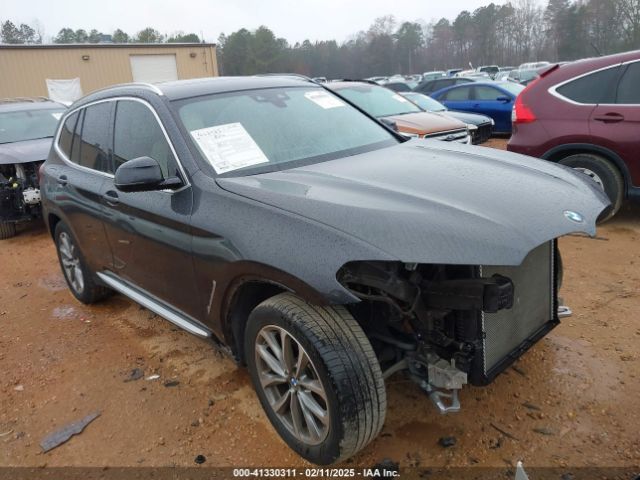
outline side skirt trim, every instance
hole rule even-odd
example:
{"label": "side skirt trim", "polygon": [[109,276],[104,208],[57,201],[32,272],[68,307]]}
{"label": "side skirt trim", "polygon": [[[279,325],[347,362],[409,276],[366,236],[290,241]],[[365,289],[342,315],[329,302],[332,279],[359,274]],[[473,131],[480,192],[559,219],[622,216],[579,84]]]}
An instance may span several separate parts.
{"label": "side skirt trim", "polygon": [[212,337],[212,332],[204,326],[196,324],[196,321],[185,317],[172,309],[166,307],[154,299],[153,299],[111,274],[107,273],[98,272],[97,275],[105,284],[139,304],[150,310],[179,327],[197,336],[208,338]]}

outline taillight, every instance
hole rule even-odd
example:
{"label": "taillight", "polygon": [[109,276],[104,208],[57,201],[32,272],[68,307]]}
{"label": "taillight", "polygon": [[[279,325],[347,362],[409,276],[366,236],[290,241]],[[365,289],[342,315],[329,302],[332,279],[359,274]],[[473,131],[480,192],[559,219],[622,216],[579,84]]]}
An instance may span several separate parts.
{"label": "taillight", "polygon": [[515,124],[520,124],[529,123],[533,122],[537,120],[536,116],[527,104],[522,100],[522,93],[516,99],[512,112],[512,122]]}
{"label": "taillight", "polygon": [[517,124],[531,123],[537,120],[536,116],[528,105],[524,101],[524,97],[527,91],[543,77],[538,77],[530,82],[522,92],[516,98],[512,112],[512,123]]}

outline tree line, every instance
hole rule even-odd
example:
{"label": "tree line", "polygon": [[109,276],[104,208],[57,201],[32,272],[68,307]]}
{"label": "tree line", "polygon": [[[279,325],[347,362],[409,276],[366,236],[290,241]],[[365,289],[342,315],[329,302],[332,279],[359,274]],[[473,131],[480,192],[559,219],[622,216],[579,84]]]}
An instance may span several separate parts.
{"label": "tree line", "polygon": [[[106,34],[95,29],[88,30],[82,29],[75,29],[64,27],[52,39],[53,43],[63,44],[80,43],[99,43],[103,42],[120,43],[200,43],[201,39],[197,34],[180,32],[169,35],[162,34],[153,27],[148,27],[135,34],[131,35],[118,28],[110,34]],[[15,25],[12,21],[6,20],[0,24],[0,43],[13,44],[42,44],[44,36],[40,24],[33,26],[26,24]]]}
{"label": "tree line", "polygon": [[513,0],[501,5],[491,3],[472,11],[463,10],[454,20],[443,18],[426,23],[421,20],[398,23],[393,15],[377,18],[366,31],[360,31],[341,44],[333,40],[311,42],[307,40],[291,45],[264,26],[252,31],[241,29],[228,35],[221,35],[218,40],[218,50],[224,75],[243,75],[268,72],[293,72],[313,76],[326,76],[330,78],[359,78],[397,73],[407,74],[452,68],[466,68],[489,64],[514,65],[536,60],[567,61],[640,48],[640,0],[550,0],[545,4],[532,0]]}
{"label": "tree line", "polygon": [[[533,60],[564,61],[640,48],[640,0],[546,0],[545,4],[537,0],[512,0],[502,4],[490,3],[473,11],[463,10],[453,20],[445,18],[428,22],[422,20],[398,22],[392,14],[377,18],[367,30],[355,33],[345,41],[327,40],[289,43],[264,25],[252,31],[242,28],[228,35],[220,34],[217,48],[220,71],[225,75],[245,75],[274,72],[289,72],[333,78],[358,78],[396,73],[418,73],[434,69],[465,68],[487,64],[514,65]],[[149,27],[131,35],[118,28],[107,37],[107,41],[123,43],[201,42],[199,36],[193,33],[166,35],[153,28]],[[41,26],[18,25],[6,20],[0,27],[0,40],[5,43],[41,43],[43,38]],[[56,43],[93,43],[105,41],[105,34],[96,30],[62,28],[52,40]]]}

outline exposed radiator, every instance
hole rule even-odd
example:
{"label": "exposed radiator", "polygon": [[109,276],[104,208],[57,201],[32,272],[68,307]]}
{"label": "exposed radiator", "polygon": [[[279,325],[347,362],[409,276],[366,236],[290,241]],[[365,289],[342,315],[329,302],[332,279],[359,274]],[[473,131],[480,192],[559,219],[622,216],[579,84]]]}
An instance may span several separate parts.
{"label": "exposed radiator", "polygon": [[485,377],[492,377],[508,365],[528,347],[527,340],[536,340],[557,323],[557,316],[554,311],[555,301],[554,242],[548,242],[531,251],[519,267],[495,267],[491,266],[481,267],[481,276],[489,277],[496,273],[510,278],[514,285],[514,304],[512,308],[494,313],[481,313],[483,354],[482,365]]}

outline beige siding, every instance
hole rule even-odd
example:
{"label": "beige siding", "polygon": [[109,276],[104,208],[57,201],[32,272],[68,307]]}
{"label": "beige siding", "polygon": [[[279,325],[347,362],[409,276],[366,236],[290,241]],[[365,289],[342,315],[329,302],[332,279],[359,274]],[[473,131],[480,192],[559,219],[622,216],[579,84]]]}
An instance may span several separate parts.
{"label": "beige siding", "polygon": [[[47,96],[46,79],[66,79],[80,77],[84,94],[113,84],[131,82],[132,76],[129,55],[175,54],[179,79],[197,78],[218,75],[215,51],[215,46],[210,44],[180,46],[165,44],[157,47],[103,47],[80,46],[53,48],[36,48],[32,47],[16,48],[0,48],[0,98],[23,96]],[[89,60],[83,60],[83,56],[88,56]]]}

